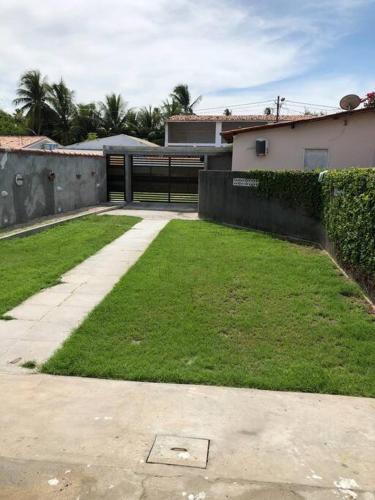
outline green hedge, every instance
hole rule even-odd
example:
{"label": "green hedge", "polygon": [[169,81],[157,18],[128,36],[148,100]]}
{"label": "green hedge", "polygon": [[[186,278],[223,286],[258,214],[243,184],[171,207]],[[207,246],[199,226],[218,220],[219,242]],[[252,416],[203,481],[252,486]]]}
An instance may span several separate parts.
{"label": "green hedge", "polygon": [[257,191],[269,198],[275,198],[287,206],[292,208],[303,207],[306,214],[320,220],[322,213],[322,198],[321,183],[318,182],[319,173],[315,172],[287,171],[266,171],[254,170],[246,173],[248,177],[259,180],[259,184]]}
{"label": "green hedge", "polygon": [[324,209],[324,222],[329,238],[335,247],[335,251],[345,267],[362,277],[371,289],[375,284],[375,169],[351,169],[334,171],[327,173],[322,184]]}

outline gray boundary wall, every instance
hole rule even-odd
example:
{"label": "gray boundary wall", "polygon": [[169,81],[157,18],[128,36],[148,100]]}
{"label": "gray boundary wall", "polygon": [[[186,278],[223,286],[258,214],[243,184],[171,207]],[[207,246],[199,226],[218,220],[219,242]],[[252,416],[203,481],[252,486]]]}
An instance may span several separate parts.
{"label": "gray boundary wall", "polygon": [[[199,176],[199,217],[236,226],[270,232],[285,237],[299,239],[317,243],[323,242],[325,238],[324,230],[320,222],[304,213],[303,208],[289,208],[275,199],[269,199],[257,191],[256,187],[248,185],[249,176],[246,172],[226,171],[200,171]],[[244,179],[243,185],[238,179]]]}
{"label": "gray boundary wall", "polygon": [[[27,222],[38,217],[60,213],[105,202],[107,198],[106,173],[105,160],[103,156],[94,155],[70,154],[22,151],[7,151],[0,148],[0,227],[6,227]],[[20,176],[22,185],[17,185],[16,181]]]}

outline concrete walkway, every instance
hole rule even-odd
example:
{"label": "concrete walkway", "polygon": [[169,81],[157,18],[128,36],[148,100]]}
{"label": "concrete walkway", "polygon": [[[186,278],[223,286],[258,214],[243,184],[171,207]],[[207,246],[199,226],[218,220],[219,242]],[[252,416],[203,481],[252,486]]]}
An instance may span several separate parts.
{"label": "concrete walkway", "polygon": [[[129,500],[302,500],[375,499],[375,400],[359,398],[213,387],[129,382],[48,376],[39,374],[19,375],[2,374],[0,378],[0,499]],[[176,449],[180,465],[160,465],[145,462],[157,435],[190,438],[210,439],[207,468],[184,467],[189,453]]]}
{"label": "concrete walkway", "polygon": [[111,209],[111,215],[118,215],[137,216],[149,220],[156,220],[161,219],[170,220],[174,219],[193,220],[199,220],[198,213],[190,210],[149,210],[141,207],[135,208],[129,208],[125,207],[120,209]]}
{"label": "concrete walkway", "polygon": [[[19,365],[31,360],[41,363],[49,358],[74,329],[80,325],[88,314],[111,290],[116,283],[138,259],[171,218],[165,216],[151,219],[145,219],[95,254],[62,276],[62,283],[42,291],[6,313],[15,319],[8,321],[0,321],[0,371],[13,371]],[[132,215],[136,215],[133,210]]]}

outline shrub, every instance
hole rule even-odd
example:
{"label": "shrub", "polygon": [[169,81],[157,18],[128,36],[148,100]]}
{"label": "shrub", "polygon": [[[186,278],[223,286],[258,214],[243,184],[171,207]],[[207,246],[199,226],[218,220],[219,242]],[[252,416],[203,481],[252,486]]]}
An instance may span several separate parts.
{"label": "shrub", "polygon": [[282,203],[291,208],[303,207],[305,214],[320,220],[322,213],[322,196],[321,183],[318,182],[319,172],[283,171],[266,171],[254,170],[247,173],[249,177],[259,180],[259,185],[257,191],[269,198],[276,198]]}
{"label": "shrub", "polygon": [[324,222],[329,238],[334,245],[336,254],[345,267],[361,277],[369,288],[373,288],[375,284],[375,169],[359,169],[340,170],[327,173],[323,183]]}

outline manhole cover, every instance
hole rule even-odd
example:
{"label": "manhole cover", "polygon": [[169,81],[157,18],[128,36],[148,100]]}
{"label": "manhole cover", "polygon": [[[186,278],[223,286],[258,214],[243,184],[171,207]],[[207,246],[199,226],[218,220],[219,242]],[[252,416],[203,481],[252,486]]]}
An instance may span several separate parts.
{"label": "manhole cover", "polygon": [[207,464],[209,448],[209,440],[200,438],[192,438],[173,436],[168,435],[162,436],[157,435],[147,459],[147,463],[174,465],[202,468],[206,468]]}

